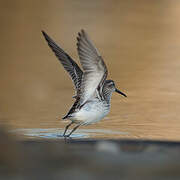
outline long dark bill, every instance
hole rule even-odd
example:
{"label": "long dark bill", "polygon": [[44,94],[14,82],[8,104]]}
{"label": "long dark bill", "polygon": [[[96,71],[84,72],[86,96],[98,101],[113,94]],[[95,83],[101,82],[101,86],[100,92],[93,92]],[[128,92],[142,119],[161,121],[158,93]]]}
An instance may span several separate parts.
{"label": "long dark bill", "polygon": [[117,88],[115,91],[120,94],[124,96],[125,97],[126,97],[128,96],[119,90]]}

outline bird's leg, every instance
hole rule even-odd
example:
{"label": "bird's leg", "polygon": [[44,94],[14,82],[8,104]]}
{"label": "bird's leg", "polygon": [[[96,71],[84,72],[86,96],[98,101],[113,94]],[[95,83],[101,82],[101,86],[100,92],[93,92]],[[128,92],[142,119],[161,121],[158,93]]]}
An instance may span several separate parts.
{"label": "bird's leg", "polygon": [[63,134],[64,138],[65,136],[65,135],[68,129],[73,123],[72,121],[71,123],[67,125]]}
{"label": "bird's leg", "polygon": [[66,136],[66,137],[70,137],[70,135],[82,124],[78,124],[78,125],[74,127],[72,131],[67,135]]}

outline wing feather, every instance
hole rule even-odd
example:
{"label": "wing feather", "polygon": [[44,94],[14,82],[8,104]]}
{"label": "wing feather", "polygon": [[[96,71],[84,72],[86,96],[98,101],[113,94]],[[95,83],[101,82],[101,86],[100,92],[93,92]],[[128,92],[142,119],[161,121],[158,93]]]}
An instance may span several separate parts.
{"label": "wing feather", "polygon": [[77,48],[81,64],[83,68],[84,72],[83,76],[82,77],[80,92],[80,106],[84,104],[88,99],[96,93],[96,89],[97,89],[99,85],[103,85],[104,82],[107,76],[107,69],[105,64],[100,54],[89,38],[87,34],[84,30],[80,30],[82,31],[79,34],[78,32],[77,43]]}
{"label": "wing feather", "polygon": [[73,59],[62,49],[43,31],[42,32],[44,36],[44,37],[48,43],[49,46],[54,53],[65,69],[69,74],[71,78],[74,83],[76,91],[77,96],[78,95],[80,91],[81,81],[83,73],[83,72]]}

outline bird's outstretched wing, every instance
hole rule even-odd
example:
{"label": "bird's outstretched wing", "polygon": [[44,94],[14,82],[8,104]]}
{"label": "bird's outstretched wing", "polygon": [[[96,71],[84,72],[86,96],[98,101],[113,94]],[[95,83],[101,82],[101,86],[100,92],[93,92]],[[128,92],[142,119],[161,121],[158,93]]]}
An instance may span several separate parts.
{"label": "bird's outstretched wing", "polygon": [[76,91],[76,95],[78,95],[80,91],[81,80],[82,78],[83,73],[81,69],[80,68],[71,57],[52,40],[43,30],[42,33],[44,37],[48,43],[49,46],[55,54],[58,59],[61,63],[65,69],[69,74],[74,83]]}
{"label": "bird's outstretched wing", "polygon": [[84,104],[89,98],[93,96],[96,91],[97,87],[99,92],[100,89],[98,87],[99,85],[103,85],[105,80],[107,76],[107,69],[105,64],[103,60],[98,51],[89,38],[87,34],[84,30],[80,30],[82,31],[78,33],[77,41],[77,48],[81,64],[83,68],[84,72],[84,73],[82,77],[80,92],[80,106]]}

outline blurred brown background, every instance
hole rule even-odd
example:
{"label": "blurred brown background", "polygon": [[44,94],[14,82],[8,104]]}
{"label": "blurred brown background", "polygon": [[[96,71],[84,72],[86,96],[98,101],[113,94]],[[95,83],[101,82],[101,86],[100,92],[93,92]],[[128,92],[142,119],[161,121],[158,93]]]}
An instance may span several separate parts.
{"label": "blurred brown background", "polygon": [[124,135],[113,135],[105,134],[101,137],[118,138],[116,137],[137,138],[180,140],[180,79],[180,7],[180,0],[160,0],[154,1],[140,0],[129,0],[123,1],[93,0],[89,1],[79,0],[49,0],[39,1],[8,0],[1,1],[0,12],[0,20],[1,24],[0,33],[1,37],[0,50],[0,123],[7,125],[12,129],[21,128],[62,128],[66,125],[56,118],[57,116],[62,117],[67,112],[73,101],[72,98],[73,92],[71,80],[47,45],[41,34],[41,30],[46,31],[68,54],[78,61],[76,49],[76,37],[81,28],[85,29],[101,53],[109,69],[109,78],[112,78],[116,83],[118,88],[128,95],[127,99],[121,97],[117,94],[113,94],[111,112],[107,118],[95,125],[84,127],[84,129],[105,129],[126,132]]}

